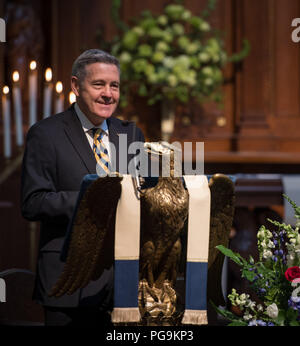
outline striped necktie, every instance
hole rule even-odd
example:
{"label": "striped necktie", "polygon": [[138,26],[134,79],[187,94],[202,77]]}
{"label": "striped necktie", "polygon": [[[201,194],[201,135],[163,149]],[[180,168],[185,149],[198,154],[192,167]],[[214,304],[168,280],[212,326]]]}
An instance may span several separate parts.
{"label": "striped necktie", "polygon": [[97,172],[103,173],[103,175],[107,175],[108,174],[110,170],[109,165],[110,167],[109,161],[108,152],[102,140],[104,133],[104,131],[100,128],[93,128],[93,151],[98,165],[99,171],[97,168]]}

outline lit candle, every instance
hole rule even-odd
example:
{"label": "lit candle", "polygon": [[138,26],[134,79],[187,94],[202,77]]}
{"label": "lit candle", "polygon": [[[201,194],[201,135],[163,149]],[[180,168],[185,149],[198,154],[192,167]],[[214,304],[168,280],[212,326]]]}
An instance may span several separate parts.
{"label": "lit candle", "polygon": [[69,103],[71,104],[75,102],[76,102],[76,94],[75,96],[74,92],[71,91],[69,94]]}
{"label": "lit candle", "polygon": [[13,91],[14,112],[15,116],[16,134],[16,142],[17,146],[22,146],[23,144],[23,136],[22,115],[22,104],[21,91],[19,81],[19,75],[18,71],[14,71],[12,77],[14,84],[13,82],[13,86],[12,93]]}
{"label": "lit candle", "polygon": [[6,158],[10,158],[12,153],[11,146],[11,135],[10,114],[10,106],[9,91],[9,87],[4,85],[3,89],[2,102],[3,119],[4,137],[4,157]]}
{"label": "lit candle", "polygon": [[63,90],[63,85],[59,80],[56,84],[56,96],[55,109],[55,113],[59,113],[63,111],[64,109],[64,96],[62,92]]}
{"label": "lit candle", "polygon": [[37,66],[36,61],[31,61],[30,65],[29,82],[29,126],[31,126],[36,122],[37,118],[37,72],[36,68]]}
{"label": "lit candle", "polygon": [[51,68],[47,68],[45,72],[45,82],[44,93],[43,112],[43,117],[45,118],[50,116],[51,115],[52,97],[53,85],[51,81],[52,81],[52,72]]}

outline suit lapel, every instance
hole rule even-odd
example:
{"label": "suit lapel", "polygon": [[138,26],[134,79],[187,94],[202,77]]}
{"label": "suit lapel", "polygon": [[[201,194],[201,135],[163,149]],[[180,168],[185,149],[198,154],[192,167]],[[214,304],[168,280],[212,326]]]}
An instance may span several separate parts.
{"label": "suit lapel", "polygon": [[78,154],[82,160],[83,164],[85,165],[87,169],[90,174],[96,174],[96,162],[95,158],[82,127],[80,122],[73,107],[68,110],[70,115],[64,119],[64,123],[65,127],[64,129],[67,136],[74,148],[74,149]]}
{"label": "suit lapel", "polygon": [[115,123],[114,124],[113,118],[108,118],[107,121],[109,132],[109,139],[111,152],[111,154],[113,149],[112,146],[115,148],[115,155],[111,155],[111,164],[115,171],[119,172],[119,130]]}
{"label": "suit lapel", "polygon": [[[135,133],[135,126],[132,130],[132,125],[130,125],[125,121],[123,122],[116,118],[110,117],[112,118],[107,119],[108,126],[109,130],[109,138],[110,142],[114,145],[116,151],[115,160],[116,158],[115,165],[115,170],[123,174],[128,174],[128,166],[135,155],[128,153],[130,144],[136,140]],[[124,139],[121,135],[125,135]],[[120,156],[122,161],[120,161]]]}

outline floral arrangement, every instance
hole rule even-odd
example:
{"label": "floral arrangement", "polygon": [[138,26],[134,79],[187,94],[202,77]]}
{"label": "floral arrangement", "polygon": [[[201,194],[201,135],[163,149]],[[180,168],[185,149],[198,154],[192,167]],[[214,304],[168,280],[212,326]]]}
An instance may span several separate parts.
{"label": "floral arrangement", "polygon": [[[215,101],[221,101],[220,87],[223,82],[223,76],[222,69],[227,61],[238,61],[242,59],[248,54],[249,48],[248,42],[246,40],[244,48],[241,52],[230,57],[227,56],[222,39],[212,29],[206,18],[215,6],[216,0],[209,0],[206,10],[199,16],[194,15],[180,3],[172,3],[165,7],[164,12],[157,16],[148,11],[144,11],[140,18],[136,19],[133,26],[129,27],[122,23],[118,25],[122,30],[121,37],[116,37],[111,49],[112,54],[119,58],[121,66],[122,92],[121,106],[126,106],[131,91],[147,98],[149,106],[163,99],[176,100],[182,103],[187,103],[192,97],[202,102],[204,98],[209,98]],[[116,7],[120,6],[120,1],[115,1],[114,9],[116,19]]]}
{"label": "floral arrangement", "polygon": [[231,306],[231,311],[221,309],[212,304],[219,313],[230,321],[229,325],[250,326],[300,326],[300,236],[299,232],[300,226],[300,208],[292,201],[285,194],[284,196],[294,208],[297,223],[295,227],[267,219],[276,227],[276,231],[271,231],[262,225],[257,234],[257,240],[259,256],[259,261],[255,262],[251,255],[248,261],[240,255],[221,245],[217,246],[220,251],[240,266],[241,268],[242,277],[246,278],[256,296],[256,299],[251,299],[250,295],[243,293],[239,294],[234,288],[228,296]]}

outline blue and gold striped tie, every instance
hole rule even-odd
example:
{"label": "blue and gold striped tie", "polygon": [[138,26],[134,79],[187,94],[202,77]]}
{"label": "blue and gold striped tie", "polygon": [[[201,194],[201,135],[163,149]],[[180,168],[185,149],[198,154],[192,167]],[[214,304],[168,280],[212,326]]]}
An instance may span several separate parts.
{"label": "blue and gold striped tie", "polygon": [[[93,128],[93,151],[98,165],[99,165],[100,170],[101,174],[103,170],[103,175],[107,175],[108,174],[110,170],[109,166],[110,166],[108,154],[108,152],[102,140],[104,133],[104,131],[100,128]],[[99,171],[98,169],[97,172]]]}

